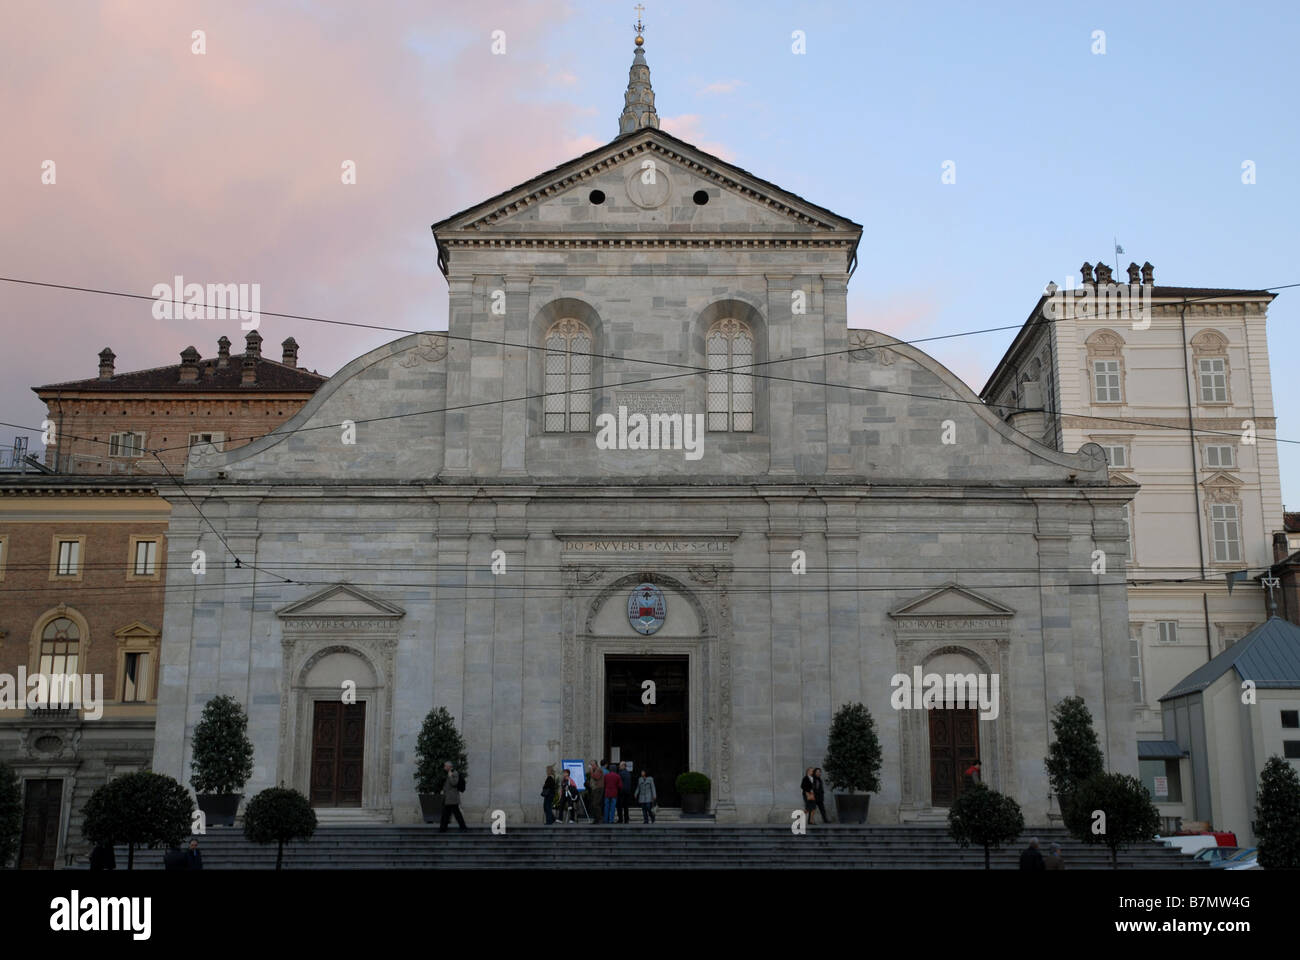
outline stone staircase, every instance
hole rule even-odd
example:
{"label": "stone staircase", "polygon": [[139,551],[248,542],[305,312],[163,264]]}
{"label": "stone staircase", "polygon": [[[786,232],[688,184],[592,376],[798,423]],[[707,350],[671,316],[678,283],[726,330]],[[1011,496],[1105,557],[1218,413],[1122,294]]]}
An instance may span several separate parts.
{"label": "stone staircase", "polygon": [[[684,821],[642,826],[638,809],[631,825],[554,824],[511,827],[505,835],[493,835],[485,825],[439,835],[436,825],[323,825],[309,842],[285,846],[285,869],[590,869],[593,863],[617,863],[649,869],[983,869],[982,849],[956,847],[942,826],[919,825],[813,826],[805,836],[793,836],[789,827],[778,825],[720,825],[710,821]],[[245,840],[240,829],[216,827],[200,840],[206,869],[273,869],[276,846],[258,847]],[[1120,870],[1173,869],[1209,869],[1186,855],[1152,842],[1129,848],[1118,857]],[[1061,843],[1068,869],[1111,869],[1108,850],[1072,841],[1061,827],[1040,827],[1024,834],[1039,836],[1044,851],[1053,840]],[[992,853],[993,869],[1016,869],[1024,841]],[[136,869],[161,869],[162,851],[136,850]],[[126,848],[117,849],[118,869],[126,868]],[[73,868],[86,869],[84,860]]]}

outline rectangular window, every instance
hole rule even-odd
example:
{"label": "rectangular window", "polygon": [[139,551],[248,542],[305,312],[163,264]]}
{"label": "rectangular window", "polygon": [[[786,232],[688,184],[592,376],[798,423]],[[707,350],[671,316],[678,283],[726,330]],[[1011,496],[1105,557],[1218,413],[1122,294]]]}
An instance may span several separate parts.
{"label": "rectangular window", "polygon": [[58,544],[57,576],[76,576],[79,572],[80,550],[80,542],[76,540],[62,540]]}
{"label": "rectangular window", "polygon": [[1231,445],[1215,445],[1206,445],[1205,452],[1205,466],[1213,468],[1227,468],[1235,466],[1234,459],[1234,451]]}
{"label": "rectangular window", "polygon": [[1110,467],[1115,468],[1127,468],[1129,465],[1127,451],[1127,446],[1120,444],[1103,444],[1103,449],[1106,453],[1107,461]]}
{"label": "rectangular window", "polygon": [[1211,515],[1212,537],[1214,558],[1216,562],[1239,562],[1241,558],[1240,531],[1240,524],[1237,504],[1211,504]]}
{"label": "rectangular window", "polygon": [[1300,740],[1288,740],[1283,741],[1284,751],[1284,758],[1289,759],[1300,759]]}
{"label": "rectangular window", "polygon": [[156,561],[157,541],[149,540],[140,540],[135,543],[134,576],[152,576],[156,571]]}
{"label": "rectangular window", "polygon": [[1198,360],[1201,395],[1201,402],[1206,403],[1222,403],[1227,401],[1226,362],[1225,358],[1202,358]]}
{"label": "rectangular window", "polygon": [[1094,371],[1095,398],[1096,402],[1121,402],[1120,369],[1119,360],[1095,360],[1093,365]]}
{"label": "rectangular window", "polygon": [[1178,639],[1178,626],[1177,621],[1157,621],[1159,641],[1163,643],[1176,643]]}
{"label": "rectangular window", "polygon": [[189,434],[188,445],[191,448],[198,444],[211,444],[220,452],[224,446],[224,432],[205,432],[203,433],[193,433]]}
{"label": "rectangular window", "polygon": [[1300,711],[1292,710],[1283,710],[1281,713],[1281,727],[1291,729],[1300,728]]}
{"label": "rectangular window", "polygon": [[148,700],[148,660],[149,654],[145,652],[129,652],[124,655],[124,682],[122,696],[122,702],[143,702]]}
{"label": "rectangular window", "polygon": [[139,457],[143,455],[145,434],[141,433],[123,432],[110,435],[109,457]]}

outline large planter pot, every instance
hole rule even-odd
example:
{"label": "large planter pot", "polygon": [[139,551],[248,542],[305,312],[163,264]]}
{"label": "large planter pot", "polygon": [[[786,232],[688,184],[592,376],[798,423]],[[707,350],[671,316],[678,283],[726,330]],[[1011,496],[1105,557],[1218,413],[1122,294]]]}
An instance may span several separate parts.
{"label": "large planter pot", "polygon": [[431,794],[419,793],[419,799],[424,823],[440,823],[444,800],[442,794]]}
{"label": "large planter pot", "polygon": [[701,815],[707,813],[708,801],[708,793],[685,793],[680,796],[681,804],[681,814],[686,815],[694,814]]}
{"label": "large planter pot", "polygon": [[842,794],[836,793],[834,797],[838,822],[865,824],[871,795],[867,793],[859,794]]}
{"label": "large planter pot", "polygon": [[233,826],[238,808],[242,798],[242,794],[197,794],[198,807],[203,812],[207,826]]}

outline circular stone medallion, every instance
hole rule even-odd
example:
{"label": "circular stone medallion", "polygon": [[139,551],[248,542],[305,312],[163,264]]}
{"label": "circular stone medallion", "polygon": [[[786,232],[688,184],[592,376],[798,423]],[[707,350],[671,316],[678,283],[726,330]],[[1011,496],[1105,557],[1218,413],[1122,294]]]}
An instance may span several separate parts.
{"label": "circular stone medallion", "polygon": [[667,201],[671,192],[671,184],[663,163],[655,158],[648,157],[635,163],[626,180],[626,186],[629,199],[638,206],[647,209],[657,208]]}
{"label": "circular stone medallion", "polygon": [[665,623],[666,613],[666,602],[663,592],[655,584],[643,582],[633,590],[628,599],[628,619],[634,630],[643,635],[652,635]]}

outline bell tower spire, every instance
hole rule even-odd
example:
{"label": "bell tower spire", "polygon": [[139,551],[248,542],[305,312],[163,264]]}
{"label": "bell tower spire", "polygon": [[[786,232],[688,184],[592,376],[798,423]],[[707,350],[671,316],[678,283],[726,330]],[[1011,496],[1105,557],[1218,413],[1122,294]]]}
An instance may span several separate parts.
{"label": "bell tower spire", "polygon": [[636,32],[634,58],[629,74],[629,81],[625,96],[625,106],[619,121],[619,134],[624,135],[645,127],[659,128],[659,119],[655,110],[653,90],[651,86],[649,68],[644,56],[643,43],[644,25],[640,19],[645,7],[639,3],[635,7],[639,17],[633,28]]}

